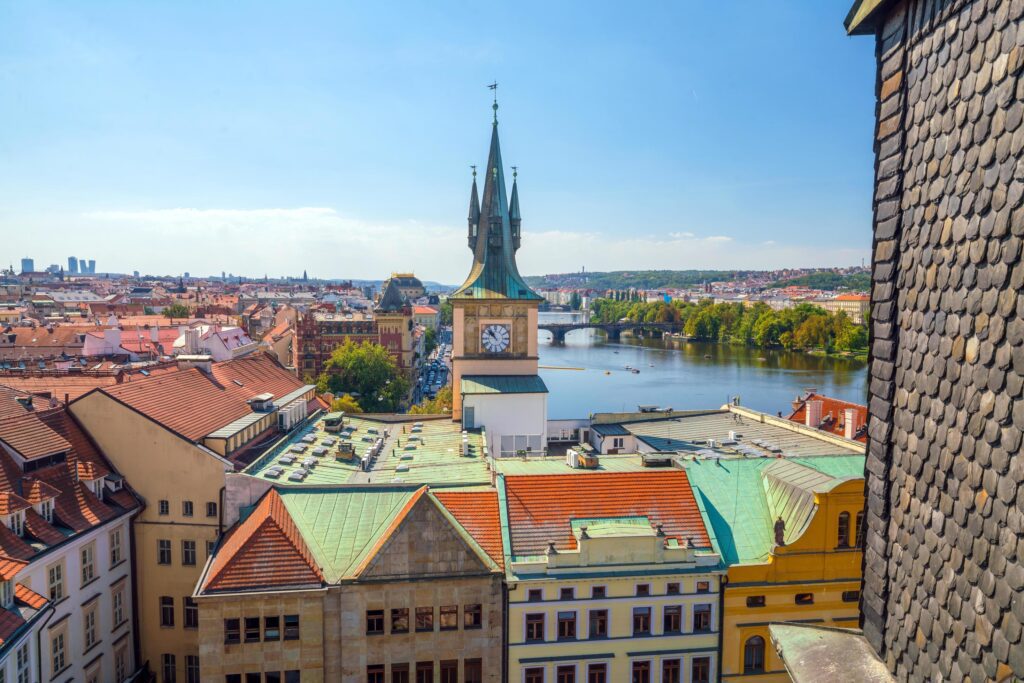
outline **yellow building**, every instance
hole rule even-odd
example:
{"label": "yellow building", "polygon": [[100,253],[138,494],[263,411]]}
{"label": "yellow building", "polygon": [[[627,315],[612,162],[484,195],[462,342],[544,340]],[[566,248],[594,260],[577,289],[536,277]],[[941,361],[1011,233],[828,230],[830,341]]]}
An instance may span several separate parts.
{"label": "yellow building", "polygon": [[725,562],[730,565],[723,590],[722,680],[739,679],[760,683],[790,680],[777,653],[769,646],[769,624],[782,622],[811,623],[835,627],[857,627],[862,556],[860,530],[863,505],[863,455],[837,455],[781,458],[731,459],[718,463],[695,460],[684,465],[703,505]]}
{"label": "yellow building", "polygon": [[563,474],[542,474],[558,463],[539,463],[538,473],[499,478],[499,495],[505,540],[508,593],[508,680],[518,683],[619,683],[627,680],[636,683],[707,683],[718,679],[721,566],[685,473],[677,468],[641,471],[573,471]]}
{"label": "yellow building", "polygon": [[260,354],[219,364],[201,360],[186,361],[181,368],[89,392],[72,403],[70,410],[147,505],[132,526],[141,660],[157,672],[159,681],[199,681],[198,610],[192,596],[198,577],[221,532],[226,476],[252,445],[264,441],[290,422],[304,418],[315,387],[305,386],[267,356]]}

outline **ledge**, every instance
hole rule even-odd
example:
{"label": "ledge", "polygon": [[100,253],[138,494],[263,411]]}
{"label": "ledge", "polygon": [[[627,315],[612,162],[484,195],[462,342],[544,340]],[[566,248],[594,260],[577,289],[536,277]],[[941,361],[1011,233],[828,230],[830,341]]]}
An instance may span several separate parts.
{"label": "ledge", "polygon": [[777,623],[769,627],[771,641],[782,660],[794,683],[808,683],[825,680],[838,681],[855,681],[867,683],[894,683],[895,679],[870,647],[859,630],[813,625],[801,625]]}

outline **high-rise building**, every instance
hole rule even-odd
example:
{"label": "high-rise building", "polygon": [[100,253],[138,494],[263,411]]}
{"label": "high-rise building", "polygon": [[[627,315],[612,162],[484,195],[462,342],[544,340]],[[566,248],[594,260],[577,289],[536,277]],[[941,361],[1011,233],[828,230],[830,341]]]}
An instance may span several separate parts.
{"label": "high-rise building", "polygon": [[25,257],[21,259],[21,271],[24,273],[34,272],[34,259]]}
{"label": "high-rise building", "polygon": [[90,259],[88,263],[89,265],[89,274],[95,274],[96,272],[96,261],[92,259]]}
{"label": "high-rise building", "polygon": [[68,274],[78,274],[78,259],[73,256],[68,256]]}

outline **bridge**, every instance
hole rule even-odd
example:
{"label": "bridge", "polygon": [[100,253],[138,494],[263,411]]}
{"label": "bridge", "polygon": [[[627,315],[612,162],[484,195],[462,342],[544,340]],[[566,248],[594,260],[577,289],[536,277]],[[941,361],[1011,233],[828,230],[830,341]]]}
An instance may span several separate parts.
{"label": "bridge", "polygon": [[566,323],[542,323],[538,325],[538,329],[550,332],[552,336],[552,343],[558,345],[564,343],[566,335],[570,332],[583,329],[594,329],[603,330],[611,341],[618,341],[623,331],[634,334],[638,332],[653,331],[663,333],[682,332],[682,324],[668,322],[656,323],[621,321],[613,323],[598,323],[588,322]]}

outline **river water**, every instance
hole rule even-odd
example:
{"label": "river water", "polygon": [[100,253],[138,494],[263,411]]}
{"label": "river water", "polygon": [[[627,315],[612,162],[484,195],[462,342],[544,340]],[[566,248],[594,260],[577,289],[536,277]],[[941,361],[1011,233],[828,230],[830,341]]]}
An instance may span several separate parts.
{"label": "river water", "polygon": [[[741,404],[764,412],[789,414],[792,399],[810,387],[829,396],[859,403],[865,402],[868,363],[858,360],[817,356],[780,350],[766,350],[726,344],[695,343],[669,339],[639,339],[623,336],[620,342],[608,342],[604,334],[593,330],[580,330],[567,334],[565,346],[553,346],[549,332],[540,331],[539,358],[542,376],[550,391],[548,410],[549,420],[584,417],[593,412],[633,411],[640,405],[655,405],[679,410],[717,408],[738,394]],[[540,323],[580,321],[581,314],[561,313],[540,313]],[[625,369],[626,365],[639,369],[639,375]]]}

